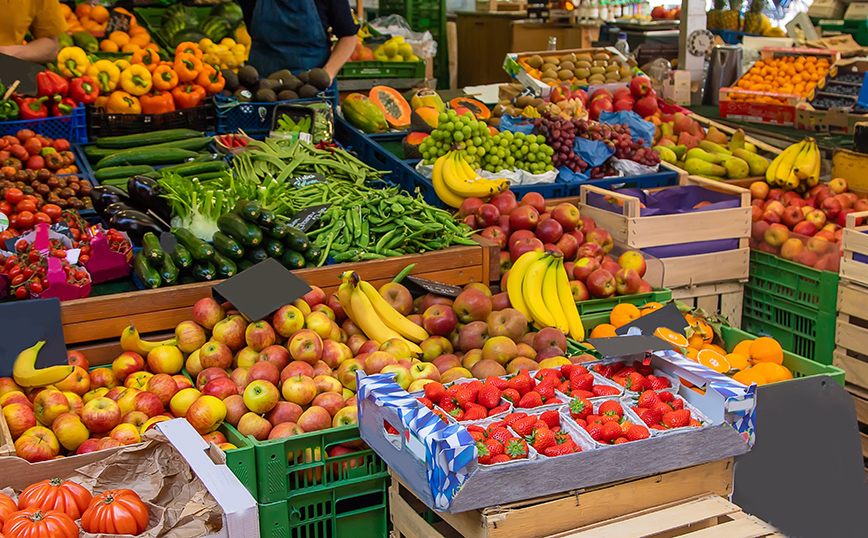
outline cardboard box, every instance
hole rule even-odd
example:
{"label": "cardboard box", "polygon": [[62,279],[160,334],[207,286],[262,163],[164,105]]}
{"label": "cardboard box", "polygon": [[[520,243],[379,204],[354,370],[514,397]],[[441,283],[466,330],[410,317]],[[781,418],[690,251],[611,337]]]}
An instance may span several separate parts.
{"label": "cardboard box", "polygon": [[868,3],[852,3],[847,8],[845,14],[844,12],[843,20],[851,20],[862,21],[868,19]]}
{"label": "cardboard box", "polygon": [[808,15],[813,18],[828,19],[840,19],[844,13],[845,5],[839,0],[814,0],[808,11]]}
{"label": "cardboard box", "polygon": [[683,106],[691,106],[691,79],[690,72],[686,70],[675,70],[668,73],[663,85],[663,99],[668,103]]}
{"label": "cardboard box", "polygon": [[[814,108],[808,101],[798,104],[795,108],[795,126],[800,129],[818,132],[827,132],[853,135],[856,123],[868,121],[868,114],[857,114],[848,109],[837,109],[819,110]],[[844,59],[838,61],[832,68],[824,81],[819,84],[818,88],[830,82],[835,82],[835,78],[843,73],[856,73],[864,75],[868,70],[868,60],[852,59]]]}

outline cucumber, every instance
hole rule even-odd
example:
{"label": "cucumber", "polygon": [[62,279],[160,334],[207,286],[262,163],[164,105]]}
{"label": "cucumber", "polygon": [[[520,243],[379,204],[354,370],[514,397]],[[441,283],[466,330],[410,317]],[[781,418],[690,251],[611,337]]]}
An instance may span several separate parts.
{"label": "cucumber", "polygon": [[302,253],[308,249],[310,244],[307,235],[294,227],[288,226],[288,233],[284,240],[287,247],[292,250]]}
{"label": "cucumber", "polygon": [[304,256],[305,260],[309,262],[317,262],[320,257],[322,252],[320,247],[312,243],[306,252],[305,250]]}
{"label": "cucumber", "polygon": [[159,172],[172,172],[187,177],[195,175],[206,174],[228,171],[230,168],[226,161],[209,161],[205,162],[199,161],[189,162],[163,168]]}
{"label": "cucumber", "polygon": [[154,167],[147,165],[134,165],[132,166],[121,166],[107,167],[96,171],[94,174],[95,179],[101,184],[109,180],[120,179],[127,179],[134,175],[146,174],[155,171]]}
{"label": "cucumber", "polygon": [[215,252],[213,262],[216,272],[217,278],[223,279],[231,277],[237,274],[238,270],[235,262],[228,258],[221,255],[219,252]]}
{"label": "cucumber", "polygon": [[146,289],[154,289],[159,287],[161,283],[160,273],[149,265],[143,249],[135,253],[133,268],[136,276]]}
{"label": "cucumber", "polygon": [[159,267],[163,262],[165,255],[160,245],[159,240],[153,232],[148,232],[143,235],[142,242],[142,249],[147,260],[155,267]]}
{"label": "cucumber", "polygon": [[201,261],[194,264],[192,274],[193,278],[197,281],[208,281],[217,279],[216,269],[213,263],[209,261]]}
{"label": "cucumber", "polygon": [[264,248],[260,247],[254,247],[246,250],[246,258],[251,261],[255,264],[264,261],[269,257],[267,252]]}
{"label": "cucumber", "polygon": [[170,129],[137,134],[99,138],[96,145],[101,148],[119,149],[138,148],[145,146],[163,143],[203,137],[204,133],[188,129]]}
{"label": "cucumber", "polygon": [[171,257],[176,267],[181,270],[185,270],[190,268],[194,265],[194,260],[191,254],[184,246],[179,243],[177,243],[174,250],[171,254]]}
{"label": "cucumber", "polygon": [[100,148],[95,145],[89,145],[82,148],[87,159],[90,163],[96,163],[101,159],[108,156],[112,155],[118,151],[118,150],[104,148]]}
{"label": "cucumber", "polygon": [[262,231],[260,227],[246,220],[236,213],[229,213],[218,218],[217,223],[219,230],[239,242],[246,247],[253,247],[259,245],[262,241]]}
{"label": "cucumber", "polygon": [[305,267],[305,258],[301,253],[287,248],[279,261],[288,269],[299,269]]}
{"label": "cucumber", "polygon": [[275,221],[276,217],[273,211],[262,207],[262,209],[256,223],[263,227],[268,227],[272,226]]}
{"label": "cucumber", "polygon": [[178,148],[157,148],[153,149],[141,148],[136,148],[117,152],[112,155],[103,158],[93,167],[98,170],[109,167],[129,165],[153,165],[181,163],[190,159],[197,157],[198,153]]}
{"label": "cucumber", "polygon": [[243,259],[238,262],[237,267],[239,272],[241,272],[250,268],[254,266],[255,264],[251,261],[247,259]]}
{"label": "cucumber", "polygon": [[178,241],[183,247],[187,249],[192,256],[194,260],[198,262],[209,261],[213,258],[214,250],[212,246],[193,235],[190,231],[184,228],[172,228],[170,232]]}
{"label": "cucumber", "polygon": [[166,285],[174,285],[177,283],[179,275],[178,271],[171,257],[167,255],[163,257],[163,261],[157,269],[163,281]]}
{"label": "cucumber", "polygon": [[263,241],[262,246],[265,250],[270,258],[280,258],[285,250],[284,246],[278,239],[269,238]]}
{"label": "cucumber", "polygon": [[282,239],[288,235],[289,231],[289,226],[281,219],[276,219],[273,223],[271,227],[267,227],[263,229],[264,232],[267,236],[278,239]]}
{"label": "cucumber", "polygon": [[233,211],[241,216],[246,220],[253,222],[257,222],[261,214],[262,208],[256,201],[240,200],[237,203]]}
{"label": "cucumber", "polygon": [[244,255],[244,249],[233,239],[220,231],[216,231],[213,235],[212,241],[217,252],[233,260],[241,259]]}
{"label": "cucumber", "polygon": [[197,138],[192,138],[160,143],[147,146],[140,149],[163,148],[177,148],[195,151],[199,151],[207,148],[213,140],[213,137],[195,137]]}

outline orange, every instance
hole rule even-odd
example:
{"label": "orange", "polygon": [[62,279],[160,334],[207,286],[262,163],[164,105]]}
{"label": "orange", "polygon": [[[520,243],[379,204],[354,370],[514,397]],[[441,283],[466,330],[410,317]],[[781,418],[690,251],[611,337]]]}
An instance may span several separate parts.
{"label": "orange", "polygon": [[726,355],[726,350],[725,350],[721,347],[715,344],[711,344],[705,343],[701,349],[709,349],[714,351],[722,355]]}
{"label": "orange", "polygon": [[106,40],[101,41],[99,47],[101,51],[106,52],[118,52],[120,48],[118,44],[114,41],[106,39]]}
{"label": "orange", "polygon": [[615,306],[612,310],[609,317],[610,323],[617,328],[628,324],[642,316],[641,315],[640,310],[635,305],[628,303],[623,303]]}
{"label": "orange", "polygon": [[640,308],[641,315],[643,316],[648,314],[658,309],[663,308],[664,305],[658,302],[648,302]]}
{"label": "orange", "polygon": [[731,368],[731,366],[723,355],[713,350],[707,349],[703,349],[698,352],[696,360],[701,364],[719,373],[727,373]]}
{"label": "orange", "polygon": [[752,368],[748,368],[748,369],[737,372],[733,377],[734,380],[748,386],[755,382],[758,385],[763,385],[768,383],[764,376],[758,371]]}
{"label": "orange", "polygon": [[130,36],[126,32],[120,31],[114,31],[109,35],[109,39],[114,42],[120,47],[130,42]]}
{"label": "orange", "polygon": [[130,42],[135,44],[139,46],[139,47],[143,47],[148,44],[152,40],[148,34],[140,34],[130,38]]}
{"label": "orange", "polygon": [[99,23],[107,22],[109,15],[109,11],[103,6],[97,5],[92,7],[90,11],[90,15],[91,19]]}
{"label": "orange", "polygon": [[702,349],[703,345],[704,345],[704,341],[701,334],[696,332],[688,338],[688,343],[690,347],[697,350]]}
{"label": "orange", "polygon": [[792,379],[792,373],[785,367],[775,363],[768,362],[756,364],[753,368],[761,373],[769,383],[773,383]]}
{"label": "orange", "polygon": [[725,355],[727,361],[733,369],[742,370],[748,367],[749,365],[747,357],[741,354],[737,353],[732,353]]}
{"label": "orange", "polygon": [[613,337],[617,336],[615,331],[616,327],[610,324],[604,324],[597,325],[591,332],[589,338],[600,338]]}
{"label": "orange", "polygon": [[142,48],[140,46],[136,44],[131,42],[124,45],[121,49],[122,52],[127,53],[134,53]]}
{"label": "orange", "polygon": [[696,326],[702,334],[703,339],[705,343],[710,343],[714,337],[714,333],[711,327],[706,321],[697,319],[696,322]]}
{"label": "orange", "polygon": [[80,18],[85,17],[90,15],[91,9],[91,5],[84,3],[79,3],[75,9],[75,14]]}
{"label": "orange", "polygon": [[697,355],[699,352],[699,350],[693,347],[687,347],[684,352],[684,356],[692,360],[696,361],[697,359]]}
{"label": "orange", "polygon": [[660,327],[655,330],[654,335],[673,345],[676,348],[683,348],[688,347],[688,340],[684,335],[667,328]]}
{"label": "orange", "polygon": [[771,337],[761,337],[753,341],[750,348],[750,358],[754,363],[769,362],[778,364],[782,364],[783,360],[783,351],[779,343]]}
{"label": "orange", "polygon": [[738,354],[746,358],[750,358],[750,347],[753,342],[752,340],[744,340],[736,345],[730,353]]}
{"label": "orange", "polygon": [[129,31],[129,35],[131,36],[142,35],[140,34],[148,35],[148,31],[143,27],[139,26],[135,27],[131,27]]}
{"label": "orange", "polygon": [[64,19],[68,19],[72,14],[72,11],[70,7],[66,4],[61,3],[60,5],[60,9]]}

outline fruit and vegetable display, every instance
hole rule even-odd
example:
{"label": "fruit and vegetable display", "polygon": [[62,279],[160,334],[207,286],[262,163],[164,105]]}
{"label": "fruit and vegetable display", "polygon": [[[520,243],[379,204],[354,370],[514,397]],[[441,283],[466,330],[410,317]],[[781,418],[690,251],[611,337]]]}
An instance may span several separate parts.
{"label": "fruit and vegetable display", "polygon": [[636,75],[618,55],[604,49],[595,52],[581,53],[535,55],[519,58],[518,63],[523,66],[531,77],[551,86],[556,86],[562,83],[568,83],[582,86],[597,85],[618,82],[628,82]]}
{"label": "fruit and vegetable display", "polygon": [[[819,81],[823,80],[830,69],[830,62],[828,58],[792,54],[776,56],[759,60],[732,86],[732,91],[727,94],[727,99],[763,103],[788,105],[787,96],[773,95],[768,94],[791,94],[803,98],[811,94],[816,87]],[[745,93],[737,90],[744,90],[764,93]]]}
{"label": "fruit and vegetable display", "polygon": [[[87,3],[79,3],[73,11],[68,5],[60,3],[60,8],[66,20],[68,31],[58,36],[59,45],[61,49],[68,47],[78,47],[84,50],[89,54],[101,52],[133,54],[143,49],[148,49],[160,53],[160,47],[152,41],[152,37],[147,29],[140,25],[135,15],[121,7],[109,9],[101,5],[93,6]],[[108,23],[113,12],[129,18],[129,27],[127,31],[116,30],[107,33]]]}
{"label": "fruit and vegetable display", "polygon": [[155,33],[155,37],[173,49],[183,42],[200,43],[205,53],[214,56],[206,60],[223,69],[236,69],[246,61],[251,41],[243,20],[243,12],[236,2],[221,2],[214,5],[205,18],[200,20],[195,8],[178,3],[171,5],[162,12],[159,23],[159,28],[153,28],[153,22],[149,21]]}
{"label": "fruit and vegetable display", "polygon": [[328,89],[331,83],[331,78],[324,69],[319,68],[293,73],[287,69],[279,70],[263,78],[253,65],[244,65],[235,73],[223,72],[226,84],[222,94],[227,97],[233,97],[239,102],[261,102],[270,103],[281,101],[316,98],[319,93]]}

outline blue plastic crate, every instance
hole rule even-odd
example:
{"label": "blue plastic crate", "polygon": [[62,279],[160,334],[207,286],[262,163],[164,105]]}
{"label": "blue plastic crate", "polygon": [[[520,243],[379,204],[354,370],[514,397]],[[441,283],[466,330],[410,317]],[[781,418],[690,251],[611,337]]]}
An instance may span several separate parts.
{"label": "blue plastic crate", "polygon": [[[253,102],[245,103],[238,102],[237,99],[214,95],[214,103],[217,114],[216,132],[222,134],[236,132],[240,130],[251,136],[258,134],[268,134],[271,130],[273,114],[278,104],[301,104],[314,101],[314,99],[302,99],[290,101],[279,101],[272,103]],[[320,93],[318,97],[336,102],[337,93],[329,89]]]}
{"label": "blue plastic crate", "polygon": [[651,174],[623,177],[617,177],[571,183],[565,183],[566,196],[580,196],[581,185],[586,184],[608,189],[611,188],[632,188],[645,189],[672,186],[679,185],[679,174],[673,170],[663,169],[663,171]]}
{"label": "blue plastic crate", "polygon": [[32,120],[24,120],[0,122],[0,136],[13,135],[23,129],[29,129],[48,138],[54,139],[61,138],[68,140],[71,144],[75,142],[82,143],[87,143],[87,132],[85,106],[79,106],[73,109],[73,115]]}
{"label": "blue plastic crate", "polygon": [[74,154],[79,171],[76,175],[91,182],[94,186],[99,184],[95,178],[93,169],[86,157],[80,144],[78,143],[72,143],[70,149]]}

